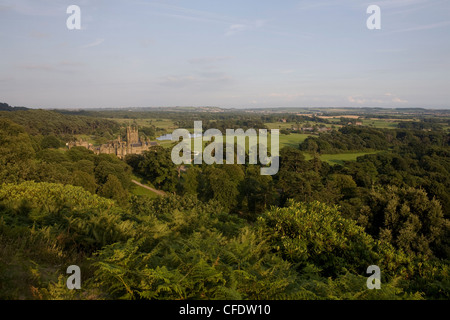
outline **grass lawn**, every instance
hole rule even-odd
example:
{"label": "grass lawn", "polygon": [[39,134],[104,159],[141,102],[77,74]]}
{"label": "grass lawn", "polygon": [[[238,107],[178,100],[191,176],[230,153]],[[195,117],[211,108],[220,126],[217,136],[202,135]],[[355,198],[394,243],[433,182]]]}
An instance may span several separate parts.
{"label": "grass lawn", "polygon": [[156,198],[160,196],[150,190],[147,189],[137,185],[134,185],[131,190],[131,193],[134,195],[143,195],[147,196],[151,198]]}
{"label": "grass lawn", "polygon": [[169,140],[165,141],[162,141],[156,140],[160,145],[161,146],[165,148],[172,148],[173,145],[174,147],[174,142]]}
{"label": "grass lawn", "polygon": [[397,128],[398,126],[399,121],[396,122],[391,120],[375,119],[363,119],[362,121],[364,126],[367,126],[377,128],[383,128],[388,129]]}
{"label": "grass lawn", "polygon": [[92,144],[96,144],[94,140],[93,140],[91,135],[82,134],[79,134],[75,135],[76,139],[79,140],[87,141],[87,142]]}
{"label": "grass lawn", "polygon": [[134,180],[135,180],[142,184],[146,185],[150,187],[155,188],[150,181],[149,181],[138,175],[134,173],[131,174],[131,179]]}
{"label": "grass lawn", "polygon": [[[320,159],[325,162],[329,163],[331,165],[344,165],[345,161],[355,161],[358,157],[363,156],[369,154],[375,154],[378,152],[376,151],[372,152],[353,152],[349,153],[329,154],[324,154],[320,155]],[[308,153],[305,152],[304,155],[306,160],[308,160],[312,159],[312,156]]]}
{"label": "grass lawn", "polygon": [[[130,192],[134,195],[143,195],[151,197],[151,198],[155,198],[159,196],[159,195],[150,190],[134,184],[132,184]],[[154,188],[154,187],[151,182],[148,181],[141,177],[136,175],[137,174],[132,174],[131,177],[132,180],[135,180],[144,185]]]}
{"label": "grass lawn", "polygon": [[293,148],[298,148],[299,144],[303,142],[306,138],[310,136],[309,134],[292,133],[288,135],[280,134],[279,138],[280,144],[280,149],[286,146],[295,147]]}

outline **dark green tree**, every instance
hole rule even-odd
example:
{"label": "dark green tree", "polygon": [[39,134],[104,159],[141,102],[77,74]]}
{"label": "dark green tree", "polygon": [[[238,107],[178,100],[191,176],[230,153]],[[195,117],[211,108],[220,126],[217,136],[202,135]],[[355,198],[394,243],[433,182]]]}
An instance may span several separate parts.
{"label": "dark green tree", "polygon": [[49,136],[44,136],[41,142],[41,147],[44,149],[49,149],[51,148],[56,149],[62,146],[62,144],[61,142],[56,136],[52,135],[47,135]]}
{"label": "dark green tree", "polygon": [[149,151],[145,151],[142,155],[142,159],[138,165],[138,173],[148,180],[159,189],[170,192],[175,192],[178,181],[178,174],[177,169],[171,159],[171,151],[162,147],[157,147]]}
{"label": "dark green tree", "polygon": [[366,217],[367,222],[366,227],[369,233],[383,240],[388,242],[410,254],[419,254],[430,257],[433,256],[433,251],[445,252],[449,253],[449,248],[442,248],[444,241],[449,236],[450,224],[449,220],[444,218],[440,202],[434,199],[429,200],[426,191],[409,187],[405,188],[400,188],[392,186],[384,188],[379,188],[371,191],[366,201],[366,208],[360,212]]}
{"label": "dark green tree", "polygon": [[99,189],[98,194],[103,197],[115,200],[116,201],[120,204],[123,205],[127,202],[127,199],[128,195],[126,191],[119,180],[115,175],[109,175],[106,182]]}
{"label": "dark green tree", "polygon": [[94,176],[84,171],[77,170],[73,172],[71,179],[71,184],[75,186],[80,186],[82,187],[93,194],[95,194],[97,189],[97,185]]}
{"label": "dark green tree", "polygon": [[262,175],[260,173],[260,166],[251,165],[246,168],[245,177],[241,185],[241,201],[244,212],[248,212],[248,219],[254,220],[258,214],[260,214],[275,203],[276,197],[272,176]]}

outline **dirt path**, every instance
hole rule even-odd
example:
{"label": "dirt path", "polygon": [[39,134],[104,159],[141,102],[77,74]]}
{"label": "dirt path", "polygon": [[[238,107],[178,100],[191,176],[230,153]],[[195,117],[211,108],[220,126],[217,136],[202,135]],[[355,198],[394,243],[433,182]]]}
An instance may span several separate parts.
{"label": "dirt path", "polygon": [[159,190],[153,188],[140,183],[139,182],[135,180],[131,180],[132,182],[133,183],[144,188],[149,190],[159,195],[164,196],[166,195],[166,193],[160,190]]}

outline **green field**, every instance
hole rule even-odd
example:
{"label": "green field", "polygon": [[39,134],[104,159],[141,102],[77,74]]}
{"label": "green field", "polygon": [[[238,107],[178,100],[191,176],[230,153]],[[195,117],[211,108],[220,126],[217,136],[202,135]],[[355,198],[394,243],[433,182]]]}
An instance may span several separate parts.
{"label": "green field", "polygon": [[388,129],[397,128],[398,126],[399,121],[386,120],[380,119],[363,119],[362,121],[364,126],[367,126],[377,128],[383,128]]}
{"label": "green field", "polygon": [[[143,195],[148,196],[152,198],[154,198],[158,197],[158,195],[152,191],[132,183],[131,189],[130,192],[134,195]],[[138,181],[140,183],[148,186],[154,188],[154,187],[151,182],[150,182],[139,176],[133,173],[132,175],[131,173],[131,179],[134,180]]]}
{"label": "green field", "polygon": [[327,120],[332,123],[334,124],[336,123],[340,123],[341,119],[340,121],[340,118],[328,118]]}
{"label": "green field", "polygon": [[174,146],[174,142],[169,140],[165,141],[160,141],[156,140],[159,144],[161,146],[165,148],[172,148]]}
{"label": "green field", "polygon": [[153,125],[157,128],[163,129],[162,131],[158,131],[157,134],[158,136],[161,135],[168,133],[172,133],[177,127],[173,121],[169,119],[137,119],[115,118],[107,118],[107,120],[111,120],[117,122],[122,125],[129,124],[137,124],[139,128],[140,127],[149,126]]}
{"label": "green field", "polygon": [[274,122],[270,123],[264,123],[268,129],[289,129],[293,126],[291,125],[295,125],[295,123],[291,122],[285,122],[287,123],[281,122]]}
{"label": "green field", "polygon": [[[347,161],[356,161],[357,158],[368,154],[374,154],[378,152],[354,152],[350,153],[328,154],[324,154],[320,155],[321,162],[322,161],[326,162],[332,165],[344,165],[346,160]],[[305,152],[304,155],[306,160],[308,160],[312,159],[312,156],[308,153]]]}
{"label": "green field", "polygon": [[79,134],[74,136],[77,138],[75,139],[80,140],[87,141],[87,142],[92,144],[96,144],[96,142],[92,137],[92,136],[84,134]]}
{"label": "green field", "polygon": [[133,185],[131,191],[132,194],[135,195],[144,195],[153,198],[157,198],[158,196],[158,195],[150,190],[147,189],[137,185]]}
{"label": "green field", "polygon": [[303,142],[306,138],[310,136],[309,134],[305,134],[294,133],[287,135],[281,134],[279,138],[280,144],[280,149],[286,146],[295,147],[293,148],[298,148],[299,144]]}
{"label": "green field", "polygon": [[[311,136],[308,134],[302,134],[294,133],[288,135],[280,134],[279,138],[280,148],[280,149],[286,146],[295,147],[293,148],[298,148],[299,144],[305,140],[308,136]],[[166,148],[171,148],[174,144],[174,142],[170,141],[159,141],[160,145]],[[271,139],[270,134],[267,136],[269,149],[271,146]],[[205,140],[202,145],[205,146],[206,142]],[[203,138],[194,138],[200,140]],[[248,146],[246,146],[246,150],[248,150]],[[192,148],[193,148],[193,144],[191,141]],[[224,143],[225,141],[225,136],[224,138]],[[190,140],[192,141],[193,139]]]}

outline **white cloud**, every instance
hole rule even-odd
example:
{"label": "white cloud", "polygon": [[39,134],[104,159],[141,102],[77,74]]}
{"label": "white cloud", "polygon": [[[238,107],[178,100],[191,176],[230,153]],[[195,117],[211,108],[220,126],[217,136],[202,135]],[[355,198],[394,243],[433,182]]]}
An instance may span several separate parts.
{"label": "white cloud", "polygon": [[406,103],[409,101],[400,98],[396,95],[391,93],[387,93],[384,95],[390,98],[392,99],[389,101],[396,103]]}
{"label": "white cloud", "polygon": [[281,99],[285,101],[293,101],[300,97],[302,97],[305,95],[302,93],[278,93],[274,92],[276,93],[270,93],[268,96],[268,97],[273,98],[277,98]]}
{"label": "white cloud", "polygon": [[[399,8],[403,9],[407,7],[415,6],[424,4],[432,2],[433,1],[427,0],[385,0],[383,1],[378,1],[374,4],[376,4],[382,8],[390,9],[394,9]],[[364,5],[367,6],[375,3],[371,2]]]}
{"label": "white cloud", "polygon": [[225,33],[225,36],[231,36],[244,31],[260,28],[264,26],[266,22],[267,21],[261,20],[254,20],[256,21],[245,23],[240,23],[232,24],[230,25]]}
{"label": "white cloud", "polygon": [[76,69],[87,66],[86,64],[81,62],[65,60],[57,63],[50,63],[52,64],[44,63],[35,63],[21,64],[17,66],[18,68],[30,71],[36,71],[57,72],[63,72],[67,73],[67,72],[71,73],[76,71]]}
{"label": "white cloud", "polygon": [[392,102],[399,103],[406,103],[409,101],[401,99],[397,97],[393,99],[392,98]]}
{"label": "white cloud", "polygon": [[249,26],[242,24],[232,24],[228,29],[225,34],[225,36],[230,36],[245,30],[249,28]]}
{"label": "white cloud", "polygon": [[193,75],[173,75],[164,77],[159,80],[158,84],[165,87],[178,88],[188,88],[192,89],[194,87],[203,90],[218,89],[226,85],[228,85],[234,82],[233,78],[225,73],[221,72],[212,72],[210,73],[204,72]]}
{"label": "white cloud", "polygon": [[[153,7],[150,13],[160,16],[164,16],[172,18],[179,19],[201,22],[216,23],[227,24],[234,23],[236,20],[230,17],[218,14],[211,12],[192,9],[175,5],[171,5],[166,3],[143,1],[139,0],[134,2],[134,4]],[[129,3],[129,0],[126,1]]]}
{"label": "white cloud", "polygon": [[367,100],[366,99],[356,98],[352,97],[354,96],[349,96],[348,99],[349,102],[359,104],[363,104],[367,102]]}
{"label": "white cloud", "polygon": [[398,33],[416,31],[431,30],[433,29],[445,27],[450,25],[450,21],[444,21],[440,22],[431,24],[418,26],[414,27],[406,28],[397,30],[393,30],[392,32],[389,33]]}
{"label": "white cloud", "polygon": [[280,73],[283,74],[290,74],[295,73],[295,70],[293,69],[289,69],[285,70],[281,70]]}
{"label": "white cloud", "polygon": [[105,41],[105,39],[97,39],[97,40],[91,43],[81,46],[81,48],[87,48],[94,47],[99,45]]}
{"label": "white cloud", "polygon": [[232,59],[234,58],[230,56],[214,56],[212,57],[202,57],[190,59],[187,61],[191,64],[200,65],[208,64],[225,61]]}
{"label": "white cloud", "polygon": [[56,70],[54,66],[47,64],[22,64],[24,65],[19,65],[19,68],[26,69],[24,70],[29,70],[34,71],[32,70],[50,71],[54,71]]}
{"label": "white cloud", "polygon": [[64,7],[63,4],[52,1],[41,2],[30,0],[4,0],[1,6],[4,10],[12,10],[19,14],[30,16],[51,16],[55,17],[59,15],[61,11]]}
{"label": "white cloud", "polygon": [[392,93],[386,93],[381,96],[368,98],[369,97],[364,97],[360,95],[354,96],[348,96],[347,99],[350,103],[361,105],[376,104],[384,105],[388,105],[394,103],[407,103],[408,101],[404,99],[399,98],[399,97]]}

